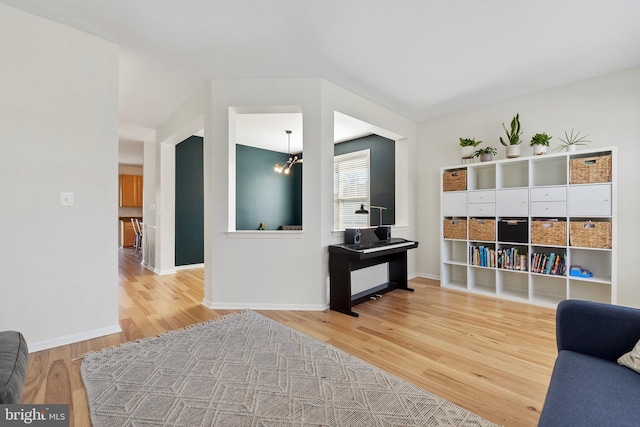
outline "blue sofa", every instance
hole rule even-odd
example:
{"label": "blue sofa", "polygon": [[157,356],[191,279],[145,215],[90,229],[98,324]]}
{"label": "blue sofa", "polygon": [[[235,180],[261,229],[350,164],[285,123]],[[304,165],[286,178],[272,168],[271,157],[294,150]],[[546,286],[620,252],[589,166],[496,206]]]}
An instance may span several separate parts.
{"label": "blue sofa", "polygon": [[579,300],[564,300],[557,306],[556,325],[558,354],[538,426],[588,426],[592,427],[603,426],[640,426],[640,373],[617,364],[617,358],[630,351],[640,339],[640,309]]}

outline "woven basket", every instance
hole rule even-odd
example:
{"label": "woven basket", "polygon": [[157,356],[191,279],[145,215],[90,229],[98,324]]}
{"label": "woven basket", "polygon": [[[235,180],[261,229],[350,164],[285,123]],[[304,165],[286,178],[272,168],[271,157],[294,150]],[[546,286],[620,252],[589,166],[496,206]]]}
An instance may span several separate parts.
{"label": "woven basket", "polygon": [[481,219],[469,219],[469,240],[488,241],[495,241],[495,231],[496,229],[495,220]]}
{"label": "woven basket", "polygon": [[444,233],[444,238],[449,239],[467,239],[467,221],[465,220],[451,219],[453,220],[444,220]]}
{"label": "woven basket", "polygon": [[571,159],[570,162],[570,184],[583,184],[594,183],[611,182],[612,155],[603,155],[594,157]]}
{"label": "woven basket", "polygon": [[458,169],[456,170],[447,171],[443,173],[443,191],[463,191],[467,189],[467,169]]}
{"label": "woven basket", "polygon": [[531,244],[548,245],[553,245],[562,246],[566,245],[566,221],[550,221],[536,220],[531,222]]}
{"label": "woven basket", "polygon": [[605,221],[570,221],[570,232],[569,236],[570,246],[593,248],[611,248],[612,244],[611,235],[611,222]]}

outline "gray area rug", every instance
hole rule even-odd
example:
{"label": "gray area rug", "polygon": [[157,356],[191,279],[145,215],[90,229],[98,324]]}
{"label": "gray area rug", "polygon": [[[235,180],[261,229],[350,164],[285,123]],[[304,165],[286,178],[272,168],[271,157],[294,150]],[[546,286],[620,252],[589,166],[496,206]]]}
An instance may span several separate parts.
{"label": "gray area rug", "polygon": [[120,426],[344,426],[494,426],[490,422],[416,386],[389,374],[349,354],[251,311],[247,311],[151,338],[84,355],[81,371],[88,398],[93,427]]}

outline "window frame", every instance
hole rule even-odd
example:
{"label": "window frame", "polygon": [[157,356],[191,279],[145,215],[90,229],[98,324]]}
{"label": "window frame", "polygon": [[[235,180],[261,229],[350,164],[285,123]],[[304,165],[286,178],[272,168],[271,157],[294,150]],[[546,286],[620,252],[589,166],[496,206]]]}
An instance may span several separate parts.
{"label": "window frame", "polygon": [[[357,221],[352,224],[344,224],[350,219],[355,219],[356,217],[347,218],[340,214],[345,210],[339,206],[345,203],[353,204],[354,200],[356,203],[356,208],[354,208],[354,216],[358,205],[363,204],[369,207],[371,193],[370,189],[371,171],[371,160],[370,149],[366,149],[338,155],[334,155],[334,222],[333,226],[335,231],[343,230],[347,227],[368,227],[370,223],[370,213],[366,215],[361,215],[363,224],[358,223]],[[359,159],[366,159],[366,170],[367,174],[366,191],[366,195],[359,195],[343,197],[345,186],[341,186],[336,181],[337,175],[341,173],[337,170],[338,163],[352,161]],[[355,171],[356,167],[350,170]]]}

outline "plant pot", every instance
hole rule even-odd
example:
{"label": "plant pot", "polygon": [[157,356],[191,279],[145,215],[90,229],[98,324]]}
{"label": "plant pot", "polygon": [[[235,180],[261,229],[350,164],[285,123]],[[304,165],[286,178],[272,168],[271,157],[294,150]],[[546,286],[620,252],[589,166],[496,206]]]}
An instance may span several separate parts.
{"label": "plant pot", "polygon": [[506,146],[506,157],[509,158],[516,158],[520,156],[520,146],[518,145],[510,145]]}
{"label": "plant pot", "polygon": [[481,162],[485,162],[493,160],[493,155],[490,153],[486,153],[488,154],[481,154],[480,156],[480,160]]}
{"label": "plant pot", "polygon": [[462,147],[462,159],[466,159],[471,158],[474,152],[475,147],[471,146],[466,146]]}
{"label": "plant pot", "polygon": [[566,151],[568,152],[572,152],[577,150],[577,146],[575,144],[571,144],[566,146]]}
{"label": "plant pot", "polygon": [[547,150],[547,146],[541,145],[533,145],[533,154],[536,155],[541,155],[546,154]]}

